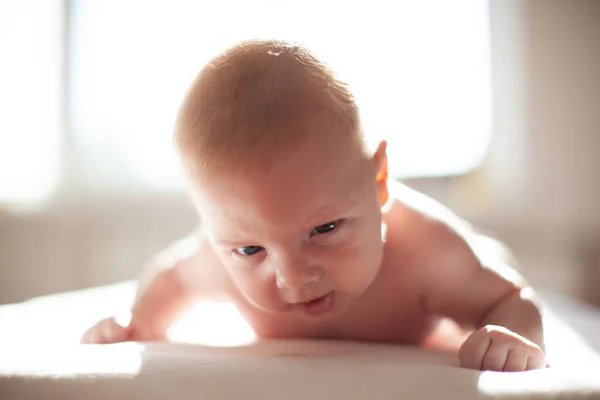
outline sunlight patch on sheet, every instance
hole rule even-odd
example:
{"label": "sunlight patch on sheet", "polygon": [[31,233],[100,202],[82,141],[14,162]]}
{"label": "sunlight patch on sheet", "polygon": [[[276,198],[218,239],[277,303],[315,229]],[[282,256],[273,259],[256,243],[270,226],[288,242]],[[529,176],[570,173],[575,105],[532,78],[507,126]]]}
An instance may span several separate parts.
{"label": "sunlight patch on sheet", "polygon": [[538,370],[523,372],[495,372],[489,371],[481,373],[477,383],[477,389],[481,394],[506,397],[512,395],[522,398],[544,394],[548,396],[566,391],[569,388],[575,388],[582,393],[588,390],[592,392],[599,389],[597,366],[590,366],[590,368],[581,368],[581,365],[576,368],[571,367],[570,370],[562,370],[557,374],[553,374],[553,379],[548,379],[548,371],[542,370]]}
{"label": "sunlight patch on sheet", "polygon": [[233,304],[224,302],[204,301],[198,303],[167,331],[167,335],[170,340],[177,342],[190,343],[211,346],[221,346],[225,347],[238,346],[249,344],[255,341],[256,337],[254,331],[246,320],[239,311]]}
{"label": "sunlight patch on sheet", "polygon": [[546,346],[546,353],[548,361],[553,368],[570,369],[575,365],[580,366],[586,364],[594,365],[600,361],[600,354],[593,349],[581,335],[564,322],[551,310],[543,308],[544,331]]}
{"label": "sunlight patch on sheet", "polygon": [[69,376],[93,374],[107,374],[126,378],[136,376],[140,371],[144,346],[132,342],[108,345],[92,345],[45,347],[44,349],[35,349],[22,346],[1,346],[0,351],[2,355],[0,359],[0,375],[4,374],[19,375]]}

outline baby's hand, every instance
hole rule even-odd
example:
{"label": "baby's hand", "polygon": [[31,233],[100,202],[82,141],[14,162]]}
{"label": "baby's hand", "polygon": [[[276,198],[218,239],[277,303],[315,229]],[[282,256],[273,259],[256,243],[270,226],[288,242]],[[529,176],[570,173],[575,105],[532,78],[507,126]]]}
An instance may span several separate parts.
{"label": "baby's hand", "polygon": [[525,338],[503,327],[488,325],[472,333],[462,345],[459,351],[459,357],[462,366],[470,369],[501,371],[522,371],[542,368],[546,367],[545,355],[539,346]]}
{"label": "baby's hand", "polygon": [[132,340],[132,330],[128,323],[123,323],[123,321],[118,321],[117,317],[112,317],[101,320],[86,331],[81,338],[81,344],[105,344],[123,342]]}

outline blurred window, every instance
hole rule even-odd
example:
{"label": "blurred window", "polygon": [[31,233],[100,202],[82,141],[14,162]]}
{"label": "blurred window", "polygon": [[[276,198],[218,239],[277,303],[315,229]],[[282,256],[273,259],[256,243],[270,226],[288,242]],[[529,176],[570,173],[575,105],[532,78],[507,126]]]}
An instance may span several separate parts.
{"label": "blurred window", "polygon": [[34,203],[49,196],[58,182],[61,166],[61,147],[63,116],[63,86],[62,5],[59,1],[18,0],[0,0],[0,203]]}
{"label": "blurred window", "polygon": [[[180,190],[182,185],[171,143],[172,128],[176,110],[186,89],[203,64],[224,47],[249,37],[280,37],[302,42],[321,56],[353,84],[360,103],[366,130],[372,143],[382,138],[388,139],[392,173],[398,177],[424,177],[462,174],[477,166],[484,156],[491,136],[490,61],[487,2],[482,0],[360,1],[223,0],[217,1],[152,0],[70,0],[63,3],[67,9],[67,71],[69,146],[67,174],[87,190]],[[27,17],[38,22],[19,27],[8,39],[14,55],[26,50],[30,55],[14,63],[14,70],[0,78],[13,84],[11,94],[0,94],[5,110],[17,108],[3,125],[2,148],[14,159],[26,154],[24,147],[34,141],[42,144],[29,162],[21,161],[18,171],[32,171],[15,180],[5,173],[15,162],[9,158],[1,158],[0,192],[10,197],[20,190],[19,184],[41,170],[36,188],[51,184],[57,161],[57,136],[45,135],[56,108],[47,99],[55,91],[48,71],[38,71],[43,62],[34,57],[52,57],[50,41],[59,39],[47,33],[52,30],[51,13],[42,14],[40,6],[30,7],[23,5],[16,8],[28,11]],[[29,104],[12,102],[12,97],[36,99],[35,119],[17,116],[32,110]],[[8,131],[22,129],[21,140]]]}

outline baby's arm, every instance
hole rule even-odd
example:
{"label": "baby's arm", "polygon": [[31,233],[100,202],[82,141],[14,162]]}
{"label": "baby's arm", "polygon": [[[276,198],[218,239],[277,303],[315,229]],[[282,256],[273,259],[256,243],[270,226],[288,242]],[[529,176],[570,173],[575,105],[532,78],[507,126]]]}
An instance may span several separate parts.
{"label": "baby's arm", "polygon": [[199,268],[196,264],[201,239],[195,235],[191,235],[170,246],[153,259],[149,266],[145,268],[139,280],[137,294],[131,309],[129,321],[120,321],[115,316],[100,321],[85,332],[82,338],[81,343],[112,343],[132,340],[137,341],[153,341],[165,339],[167,330],[198,295],[198,287],[190,282],[195,281],[188,278],[195,268]]}
{"label": "baby's arm", "polygon": [[534,292],[516,271],[498,257],[488,256],[477,247],[481,242],[474,233],[464,230],[456,230],[448,223],[438,222],[432,224],[428,231],[429,251],[427,252],[424,303],[430,312],[450,317],[466,328],[475,330],[463,344],[459,352],[461,363],[465,367],[490,370],[523,370],[545,367],[544,342],[541,316],[537,305]]}

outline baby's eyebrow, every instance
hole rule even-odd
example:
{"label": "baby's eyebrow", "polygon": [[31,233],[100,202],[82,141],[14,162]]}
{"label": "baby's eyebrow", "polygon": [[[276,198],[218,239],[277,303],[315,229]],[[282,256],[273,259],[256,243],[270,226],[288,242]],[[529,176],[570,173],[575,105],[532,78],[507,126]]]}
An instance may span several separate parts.
{"label": "baby's eyebrow", "polygon": [[259,246],[259,244],[252,241],[245,241],[233,240],[235,241],[224,239],[218,239],[214,241],[218,244],[218,245],[235,248],[247,246]]}
{"label": "baby's eyebrow", "polygon": [[308,219],[309,221],[308,226],[312,227],[324,224],[341,217],[346,217],[352,212],[353,208],[350,204],[342,203],[338,203],[333,206],[330,205],[319,208],[316,212],[312,213]]}

